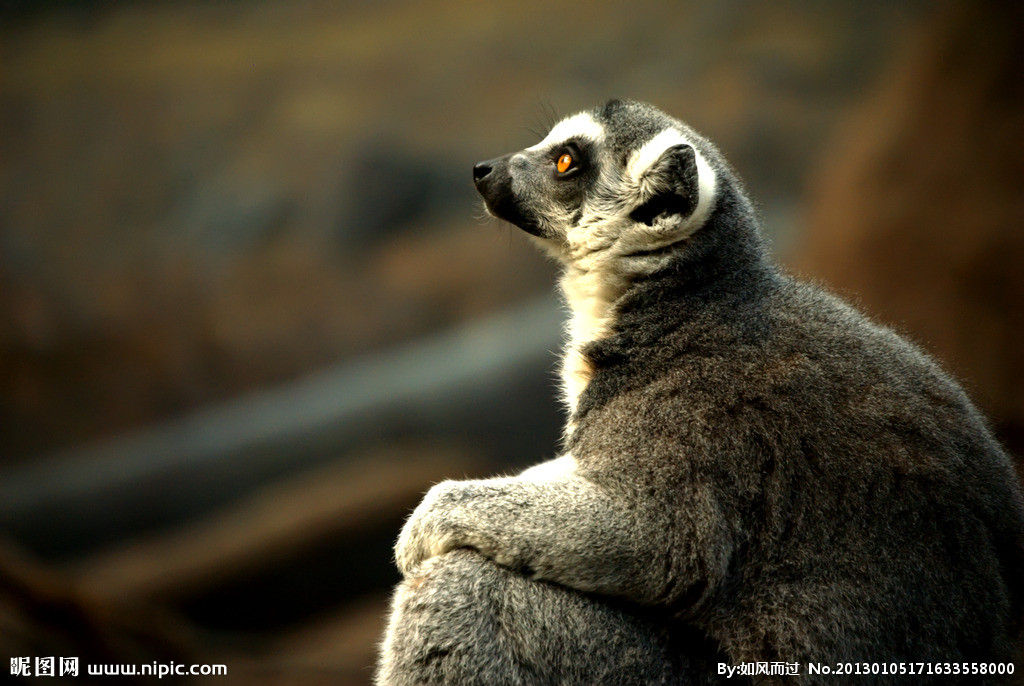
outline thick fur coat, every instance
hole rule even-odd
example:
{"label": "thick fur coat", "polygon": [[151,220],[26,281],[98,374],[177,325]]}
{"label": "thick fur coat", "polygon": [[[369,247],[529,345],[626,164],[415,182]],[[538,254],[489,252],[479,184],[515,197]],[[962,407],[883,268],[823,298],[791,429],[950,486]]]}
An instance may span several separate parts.
{"label": "thick fur coat", "polygon": [[[754,212],[734,174],[711,145],[684,125],[645,105],[615,101],[557,126],[542,144],[477,168],[477,184],[492,211],[524,228],[564,265],[563,291],[572,310],[564,376],[569,416],[564,456],[514,477],[443,483],[432,489],[403,530],[396,553],[406,579],[397,591],[378,676],[379,684],[466,683],[492,684],[717,683],[719,663],[800,662],[800,677],[753,677],[752,683],[838,683],[808,674],[809,662],[1010,662],[1024,604],[1024,504],[1011,464],[961,387],[917,347],[833,296],[781,273],[765,253]],[[565,153],[583,165],[571,193],[544,165]],[[999,683],[998,677],[922,676],[911,683]],[[856,683],[888,683],[894,677],[866,676]]]}

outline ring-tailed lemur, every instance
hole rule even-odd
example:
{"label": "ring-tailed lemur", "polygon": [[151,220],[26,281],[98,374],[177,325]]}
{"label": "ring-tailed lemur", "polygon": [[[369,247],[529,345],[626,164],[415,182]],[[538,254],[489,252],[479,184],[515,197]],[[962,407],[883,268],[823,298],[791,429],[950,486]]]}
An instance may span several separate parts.
{"label": "ring-tailed lemur", "polygon": [[[489,212],[522,228],[565,267],[560,286],[572,311],[562,377],[569,417],[565,455],[513,477],[445,482],[433,487],[402,530],[395,552],[406,581],[399,587],[378,673],[379,683],[712,683],[721,678],[714,663],[799,662],[795,683],[827,682],[808,673],[807,664],[1009,661],[1024,594],[1024,505],[1011,464],[960,387],[916,347],[829,294],[785,276],[766,256],[753,210],[737,178],[712,145],[684,124],[645,104],[614,101],[556,124],[543,141],[522,151],[476,165],[473,176]],[[914,683],[958,680],[922,674]],[[890,679],[868,674],[858,684]]]}

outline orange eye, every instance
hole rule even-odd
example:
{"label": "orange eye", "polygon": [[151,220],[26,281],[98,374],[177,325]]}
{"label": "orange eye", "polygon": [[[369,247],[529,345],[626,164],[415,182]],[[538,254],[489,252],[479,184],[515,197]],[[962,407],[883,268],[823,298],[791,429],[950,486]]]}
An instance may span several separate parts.
{"label": "orange eye", "polygon": [[567,153],[560,155],[557,161],[556,166],[558,173],[564,173],[571,167],[573,163],[573,159],[571,155]]}

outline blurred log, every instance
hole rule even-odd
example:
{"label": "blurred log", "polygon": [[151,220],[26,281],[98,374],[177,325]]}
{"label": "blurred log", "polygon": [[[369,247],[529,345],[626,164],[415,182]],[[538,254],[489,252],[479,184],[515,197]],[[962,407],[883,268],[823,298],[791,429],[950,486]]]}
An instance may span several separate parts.
{"label": "blurred log", "polygon": [[[225,584],[278,560],[288,559],[323,540],[343,542],[357,537],[362,530],[375,529],[380,521],[401,521],[432,484],[450,475],[485,472],[483,466],[451,448],[419,445],[359,456],[353,463],[335,464],[277,483],[232,506],[195,523],[155,537],[129,543],[71,563],[64,569],[92,597],[129,602],[187,598]],[[379,560],[382,567],[391,569],[390,557]],[[386,540],[391,541],[399,533],[396,525]],[[352,551],[350,558],[355,562],[362,551]],[[348,582],[342,577],[336,581],[342,586]]]}
{"label": "blurred log", "polygon": [[276,388],[257,392],[171,421],[110,440],[45,457],[0,473],[0,530],[48,561],[77,557],[93,549],[166,530],[228,505],[278,480],[331,462],[369,445],[391,445],[397,440],[453,441],[482,445],[480,456],[491,461],[493,469],[537,462],[554,449],[561,418],[547,371],[553,361],[550,351],[558,345],[562,316],[554,297],[547,296],[393,350],[350,360]]}
{"label": "blurred log", "polygon": [[1024,197],[1020,185],[1024,172],[1021,144],[1024,139],[1024,11],[1019,3],[986,2],[949,6],[919,35],[850,124],[842,129],[818,175],[805,243],[793,258],[795,268],[857,298],[866,309],[910,334],[963,380],[969,392],[992,419],[1000,438],[1018,456],[1024,452]]}

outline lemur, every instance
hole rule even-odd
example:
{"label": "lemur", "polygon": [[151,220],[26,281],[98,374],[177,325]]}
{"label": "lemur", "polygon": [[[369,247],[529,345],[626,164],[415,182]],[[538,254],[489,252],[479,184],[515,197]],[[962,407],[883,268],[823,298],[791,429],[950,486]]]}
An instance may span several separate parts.
{"label": "lemur", "polygon": [[[397,590],[376,676],[379,684],[579,684],[720,683],[719,663],[798,662],[799,677],[747,676],[747,683],[839,683],[835,677],[809,674],[808,663],[1009,662],[1024,603],[1024,502],[1011,463],[960,386],[920,349],[823,290],[790,277],[769,259],[752,205],[735,174],[712,144],[681,122],[646,104],[617,100],[560,121],[537,145],[474,166],[474,182],[490,213],[520,228],[562,265],[561,289],[571,311],[561,378],[569,416],[562,456],[512,477],[442,482],[431,489],[400,532],[395,555],[404,580]],[[997,683],[999,677],[920,674],[903,683]],[[895,677],[866,674],[855,683],[888,683]]]}

